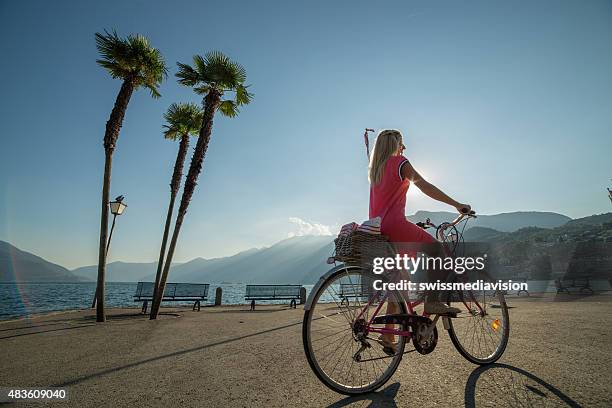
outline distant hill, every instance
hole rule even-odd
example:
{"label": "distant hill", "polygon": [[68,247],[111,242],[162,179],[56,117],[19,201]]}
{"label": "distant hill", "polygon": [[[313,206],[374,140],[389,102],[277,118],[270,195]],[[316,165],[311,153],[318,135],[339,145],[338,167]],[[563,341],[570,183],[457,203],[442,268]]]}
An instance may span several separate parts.
{"label": "distant hill", "polygon": [[474,226],[465,230],[464,235],[465,240],[469,242],[527,242],[548,243],[552,244],[556,243],[581,242],[612,242],[612,212],[572,220],[560,226],[553,228],[545,228],[537,226],[524,227],[512,232],[503,232],[490,228]]}
{"label": "distant hill", "polygon": [[[146,279],[147,276],[152,275],[154,278],[157,267],[157,262],[143,263],[113,262],[107,264],[106,271],[106,281],[111,282],[135,282]],[[72,273],[86,280],[93,281],[97,280],[98,265],[94,265],[81,267],[73,270]]]}
{"label": "distant hill", "polygon": [[[326,261],[333,251],[333,236],[301,236],[283,240],[269,247],[258,249],[250,249],[228,257],[207,259],[199,258],[180,264],[175,265],[171,268],[168,278],[168,282],[217,283],[274,283],[297,284],[313,283],[326,271],[330,268]],[[156,263],[136,263],[114,262],[107,265],[107,281],[125,282],[150,281],[155,280]],[[95,280],[97,273],[97,265],[75,269],[73,273],[78,276],[90,280]]]}
{"label": "distant hill", "polygon": [[[468,227],[484,227],[503,232],[513,232],[526,227],[554,228],[563,225],[572,220],[571,218],[561,214],[550,212],[537,212],[516,212],[491,215],[480,215],[475,219],[469,221]],[[415,214],[407,217],[410,221],[415,222],[423,221],[429,217],[433,223],[437,225],[443,222],[453,220],[458,214],[450,212],[440,212],[418,211]]]}
{"label": "distant hill", "polygon": [[572,220],[568,221],[564,226],[566,227],[583,226],[589,225],[594,226],[599,226],[603,224],[612,223],[612,212],[608,212],[610,213],[605,213],[586,217]]}
{"label": "distant hill", "polygon": [[[313,283],[331,267],[325,261],[333,252],[333,236],[301,236],[283,240],[269,247],[244,251],[232,256],[212,259],[196,258],[186,263],[173,265],[168,278],[169,282],[240,283],[290,283],[305,284]],[[465,241],[478,242],[495,242],[520,251],[520,243],[531,242],[557,247],[559,243],[586,242],[612,242],[612,212],[574,220],[561,214],[542,212],[515,212],[495,215],[479,215],[477,219],[471,220],[465,232]],[[97,274],[97,266],[86,266],[71,271],[16,248],[0,240],[0,281],[13,280],[16,272],[23,281],[75,281],[82,280],[95,281]],[[107,265],[107,281],[132,282],[155,279],[156,262],[139,263],[114,262]],[[429,218],[435,223],[452,220],[457,214],[446,212],[432,212],[420,211],[408,218],[416,222]]]}
{"label": "distant hill", "polygon": [[314,283],[329,267],[325,261],[333,253],[333,238],[329,236],[301,236],[286,239],[264,249],[253,249],[225,258],[208,259],[197,258],[184,264],[172,268],[168,277],[169,281],[188,282],[201,282],[212,283],[223,282],[296,284],[303,283]]}
{"label": "distant hill", "polygon": [[506,278],[527,277],[538,280],[554,277],[589,277],[593,279],[612,279],[612,212],[573,220],[557,228],[525,227],[513,232],[502,232],[480,227],[474,227],[466,231],[464,236],[467,241],[486,242],[488,246],[487,252],[489,256],[490,272],[493,276]]}
{"label": "distant hill", "polygon": [[498,231],[491,228],[483,227],[473,227],[468,229],[464,233],[464,238],[466,242],[485,242],[502,238],[508,234],[504,232]]}
{"label": "distant hill", "polygon": [[76,282],[85,280],[74,275],[67,269],[59,265],[49,262],[42,258],[25,251],[23,251],[4,241],[0,241],[0,282],[12,282],[16,281],[23,282]]}
{"label": "distant hill", "polygon": [[504,235],[491,238],[495,240],[528,242],[527,241],[543,243],[580,242],[612,242],[612,213],[607,213],[573,220],[555,228],[527,227]]}

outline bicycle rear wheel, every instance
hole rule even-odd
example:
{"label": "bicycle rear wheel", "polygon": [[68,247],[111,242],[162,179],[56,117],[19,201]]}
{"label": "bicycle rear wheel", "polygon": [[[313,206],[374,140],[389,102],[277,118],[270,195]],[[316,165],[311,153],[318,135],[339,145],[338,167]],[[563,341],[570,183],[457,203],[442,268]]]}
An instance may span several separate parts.
{"label": "bicycle rear wheel", "polygon": [[[377,341],[379,334],[369,332],[367,323],[376,309],[380,306],[379,315],[385,314],[389,302],[394,302],[398,307],[397,313],[407,313],[405,304],[396,291],[388,292],[387,300],[383,300],[386,292],[373,291],[372,280],[384,278],[363,271],[360,267],[345,266],[330,275],[312,296],[310,308],[305,311],[303,325],[303,343],[306,356],[311,367],[319,379],[328,387],[337,392],[349,395],[360,394],[373,391],[385,384],[396,370],[402,358],[406,341],[405,337],[396,336],[397,348],[395,355],[389,357]],[[350,296],[350,302],[342,300]]]}
{"label": "bicycle rear wheel", "polygon": [[[482,290],[471,290],[450,292],[447,299],[447,304],[457,307],[463,311],[457,318],[448,318],[449,328],[448,332],[452,342],[461,355],[469,361],[476,364],[483,365],[490,364],[498,360],[504,352],[508,342],[510,326],[508,308],[502,291]],[[474,272],[467,276],[461,276],[461,282],[474,282],[478,279],[489,283],[493,282],[489,275],[483,272]]]}

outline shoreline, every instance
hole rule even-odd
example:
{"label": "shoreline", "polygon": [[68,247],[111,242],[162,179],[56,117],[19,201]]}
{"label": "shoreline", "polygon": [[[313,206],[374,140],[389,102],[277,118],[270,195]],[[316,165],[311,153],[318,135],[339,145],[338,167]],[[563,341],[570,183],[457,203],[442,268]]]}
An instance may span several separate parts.
{"label": "shoreline", "polygon": [[[591,294],[574,293],[568,294],[564,293],[558,294],[550,292],[530,292],[529,296],[523,294],[519,296],[512,294],[504,297],[508,303],[516,301],[523,302],[583,302],[587,303],[596,302],[607,302],[612,301],[612,290]],[[57,315],[74,313],[87,312],[95,313],[95,308],[73,308],[69,309],[57,310],[43,312],[38,312],[22,316],[13,316],[6,319],[0,317],[0,324],[30,320],[34,320]],[[207,309],[231,307],[249,306],[249,303],[230,303],[217,306],[213,304],[203,304],[201,309]],[[123,310],[129,310],[140,311],[140,306],[123,306],[107,306],[106,308],[109,315],[112,311]],[[177,310],[191,310],[191,306],[178,304],[171,306],[162,307],[162,311]],[[279,301],[281,303],[258,303],[258,306],[282,306],[285,304]],[[298,309],[302,306],[298,304]]]}

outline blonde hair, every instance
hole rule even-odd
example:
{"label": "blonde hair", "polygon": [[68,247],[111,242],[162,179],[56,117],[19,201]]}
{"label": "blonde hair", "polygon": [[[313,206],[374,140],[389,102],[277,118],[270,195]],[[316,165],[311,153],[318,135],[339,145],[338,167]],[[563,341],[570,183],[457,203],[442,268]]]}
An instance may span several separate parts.
{"label": "blonde hair", "polygon": [[381,130],[376,139],[375,145],[370,157],[369,168],[369,181],[371,185],[376,185],[381,181],[387,160],[396,153],[402,144],[402,134],[397,130],[391,129]]}

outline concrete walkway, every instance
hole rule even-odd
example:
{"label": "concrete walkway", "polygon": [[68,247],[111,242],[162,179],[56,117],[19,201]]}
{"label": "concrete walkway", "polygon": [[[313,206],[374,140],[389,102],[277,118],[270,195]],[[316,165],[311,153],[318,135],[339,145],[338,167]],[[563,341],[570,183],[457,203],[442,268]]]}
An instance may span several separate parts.
{"label": "concrete walkway", "polygon": [[292,310],[284,306],[259,306],[256,312],[248,312],[248,306],[204,308],[199,313],[186,309],[164,309],[168,314],[153,322],[134,309],[113,309],[106,324],[97,324],[92,311],[66,312],[25,320],[0,323],[0,387],[65,387],[70,400],[55,405],[79,407],[140,407],[161,406],[200,407],[287,407],[396,406],[400,407],[523,406],[612,406],[612,296],[594,296],[585,301],[552,302],[545,298],[511,299],[511,339],[505,354],[497,365],[480,368],[464,360],[455,350],[443,330],[438,347],[431,355],[407,354],[395,376],[377,393],[351,399],[331,391],[321,384],[310,369],[304,355],[301,335],[302,309]]}

